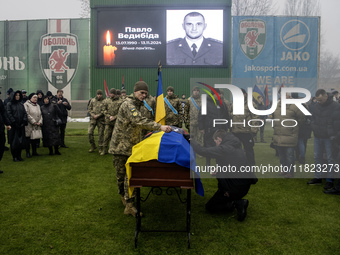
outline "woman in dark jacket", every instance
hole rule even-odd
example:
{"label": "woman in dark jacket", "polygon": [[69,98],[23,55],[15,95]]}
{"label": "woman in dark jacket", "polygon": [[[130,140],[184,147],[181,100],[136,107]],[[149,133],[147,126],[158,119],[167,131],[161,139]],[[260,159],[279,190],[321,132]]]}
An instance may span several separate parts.
{"label": "woman in dark jacket", "polygon": [[42,90],[37,90],[36,94],[38,95],[38,99],[37,103],[40,107],[44,104],[43,100],[44,96],[44,92],[43,94]]}
{"label": "woman in dark jacket", "polygon": [[53,155],[53,148],[54,146],[56,156],[57,155],[61,155],[58,149],[59,145],[61,145],[61,141],[59,132],[59,128],[56,124],[56,120],[61,117],[61,112],[58,106],[54,103],[50,102],[50,100],[48,96],[44,96],[44,105],[41,106],[41,110],[43,118],[43,124],[42,128],[43,138],[43,146],[49,148],[49,155]]}
{"label": "woman in dark jacket", "polygon": [[11,146],[11,152],[13,157],[13,161],[18,162],[23,160],[21,156],[21,151],[25,146],[26,139],[25,136],[25,127],[28,123],[27,114],[22,102],[23,97],[21,91],[17,90],[13,95],[11,101],[7,103],[6,108],[8,118],[10,123],[11,129],[8,133],[10,146]]}

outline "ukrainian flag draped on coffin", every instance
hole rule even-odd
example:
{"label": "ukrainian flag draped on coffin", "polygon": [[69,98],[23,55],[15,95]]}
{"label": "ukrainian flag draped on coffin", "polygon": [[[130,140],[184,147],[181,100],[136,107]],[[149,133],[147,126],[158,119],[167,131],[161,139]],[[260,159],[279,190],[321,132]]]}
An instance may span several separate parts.
{"label": "ukrainian flag draped on coffin", "polygon": [[[152,160],[157,160],[162,163],[175,163],[179,165],[187,168],[191,168],[192,171],[195,171],[196,164],[194,156],[194,153],[190,144],[183,136],[182,134],[175,132],[166,133],[162,131],[154,133],[149,137],[137,144],[132,148],[132,154],[127,161],[126,165],[126,169],[128,180],[130,180],[131,174],[131,170],[130,163],[135,163],[144,162]],[[195,173],[195,190],[199,195],[204,196],[204,192],[202,183],[199,176],[199,173]],[[133,191],[133,188],[129,188],[130,197]]]}

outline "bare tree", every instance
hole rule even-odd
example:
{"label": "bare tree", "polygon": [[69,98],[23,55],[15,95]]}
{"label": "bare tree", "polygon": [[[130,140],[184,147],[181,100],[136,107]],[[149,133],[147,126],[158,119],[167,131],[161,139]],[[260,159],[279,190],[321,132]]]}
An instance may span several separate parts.
{"label": "bare tree", "polygon": [[284,14],[288,16],[320,16],[320,4],[319,0],[286,0],[284,10]]}
{"label": "bare tree", "polygon": [[235,16],[245,16],[245,15],[249,16],[270,15],[274,15],[277,10],[276,6],[273,2],[273,0],[233,0],[232,7],[232,15]]}
{"label": "bare tree", "polygon": [[90,0],[78,0],[81,1],[81,6],[82,10],[80,14],[81,17],[84,18],[90,18],[90,11],[91,13],[90,4]]}
{"label": "bare tree", "polygon": [[339,56],[335,55],[330,51],[326,51],[322,53],[320,59],[320,70],[319,77],[322,78],[326,78],[331,79],[335,78],[339,75],[340,71],[340,60]]}

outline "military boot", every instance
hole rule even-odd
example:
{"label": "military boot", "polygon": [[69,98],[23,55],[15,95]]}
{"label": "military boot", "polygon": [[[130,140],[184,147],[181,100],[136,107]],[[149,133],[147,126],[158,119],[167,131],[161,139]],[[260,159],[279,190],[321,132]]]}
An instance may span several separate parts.
{"label": "military boot", "polygon": [[122,195],[121,198],[121,200],[124,206],[126,206],[126,201],[124,197],[124,195]]}
{"label": "military boot", "polygon": [[[126,203],[125,210],[124,209],[124,214],[129,215],[129,214],[133,216],[134,217],[136,217],[137,211],[138,210],[134,207],[133,203]],[[141,211],[140,213],[140,217],[144,216],[143,215]]]}
{"label": "military boot", "polygon": [[107,154],[107,147],[104,146],[100,152],[101,157],[102,156],[106,154]]}
{"label": "military boot", "polygon": [[93,144],[95,143],[91,144],[91,146],[89,150],[90,153],[95,152],[93,151],[97,148],[95,144]]}

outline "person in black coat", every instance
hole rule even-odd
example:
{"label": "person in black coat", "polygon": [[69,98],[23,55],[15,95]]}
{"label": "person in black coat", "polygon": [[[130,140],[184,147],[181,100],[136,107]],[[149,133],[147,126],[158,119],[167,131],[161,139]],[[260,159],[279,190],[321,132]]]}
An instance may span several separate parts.
{"label": "person in black coat", "polygon": [[36,95],[37,93],[38,99],[37,103],[40,107],[45,103],[43,102],[44,94],[42,90],[41,90],[37,90]]}
{"label": "person in black coat", "polygon": [[8,89],[8,90],[6,94],[7,94],[7,97],[4,101],[4,103],[3,101],[5,108],[8,102],[10,102],[14,92],[12,88]]}
{"label": "person in black coat", "polygon": [[[10,130],[11,128],[9,121],[6,115],[6,111],[2,100],[0,98],[0,162],[2,158],[5,148],[5,144],[6,140],[5,135],[5,125],[7,126],[7,130]],[[1,171],[0,169],[0,173],[3,173],[2,169]]]}
{"label": "person in black coat", "polygon": [[60,129],[61,143],[61,147],[67,148],[67,146],[65,144],[65,132],[67,123],[68,111],[71,110],[71,106],[67,99],[63,97],[63,90],[59,89],[57,92],[57,96],[56,97],[58,106],[61,111],[61,119],[62,123],[59,127]]}
{"label": "person in black coat", "polygon": [[[332,135],[327,124],[332,119],[332,115],[335,110],[339,107],[339,104],[333,101],[333,95],[328,93],[323,89],[317,89],[315,96],[317,103],[309,105],[309,110],[312,114],[311,119],[311,126],[314,136],[314,159],[315,167],[314,178],[306,183],[309,185],[322,185],[322,178],[326,178],[326,184],[323,189],[331,189],[334,185],[332,165],[336,162],[334,162],[332,146],[330,139]],[[327,160],[326,165],[324,165],[324,151],[326,154]],[[327,166],[326,171],[322,171],[322,166]]]}
{"label": "person in black coat", "polygon": [[53,155],[53,148],[54,146],[56,156],[57,155],[61,155],[58,149],[61,144],[61,141],[59,132],[59,128],[56,124],[56,120],[61,117],[61,113],[59,107],[53,102],[51,102],[48,95],[44,96],[44,105],[41,106],[41,110],[43,118],[43,124],[42,128],[43,138],[43,146],[49,148],[49,155]]}
{"label": "person in black coat", "polygon": [[9,143],[11,147],[11,152],[13,157],[13,161],[17,162],[19,161],[23,161],[21,154],[22,149],[26,147],[25,127],[28,123],[27,113],[22,102],[22,94],[20,90],[17,90],[13,95],[11,101],[7,103],[6,108],[7,116],[10,123],[11,129],[8,133],[9,139]]}
{"label": "person in black coat", "polygon": [[340,103],[336,103],[338,104],[333,111],[328,123],[327,124],[327,128],[330,135],[330,139],[332,146],[332,150],[333,154],[332,155],[335,163],[334,165],[335,179],[337,180],[337,184],[333,187],[327,190],[323,190],[325,191],[323,192],[327,194],[340,195],[340,142]]}
{"label": "person in black coat", "polygon": [[[249,202],[247,199],[241,199],[248,193],[251,184],[255,184],[257,180],[256,176],[252,173],[244,173],[221,171],[217,171],[216,176],[218,183],[218,190],[205,206],[207,211],[212,212],[223,212],[230,211],[236,208],[238,215],[238,221],[243,221],[247,214],[247,209]],[[213,134],[213,139],[216,145],[215,147],[202,147],[195,141],[191,140],[190,143],[196,153],[203,156],[214,158],[216,158],[216,163],[220,168],[231,166],[235,168],[238,172],[244,166],[249,166],[246,156],[242,148],[240,140],[231,133],[224,130],[218,130]]]}

